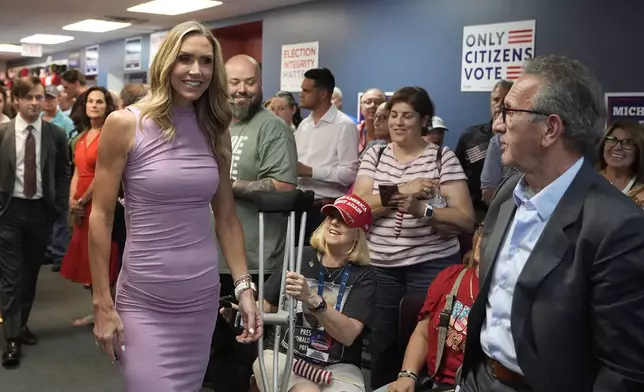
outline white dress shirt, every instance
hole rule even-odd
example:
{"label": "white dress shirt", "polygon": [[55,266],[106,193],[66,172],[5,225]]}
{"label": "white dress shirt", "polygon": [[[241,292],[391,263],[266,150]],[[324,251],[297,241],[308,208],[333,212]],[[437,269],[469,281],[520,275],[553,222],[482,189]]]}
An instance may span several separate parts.
{"label": "white dress shirt", "polygon": [[295,134],[299,162],[312,168],[312,178],[299,178],[298,185],[300,189],[314,191],[316,199],[325,198],[337,198],[345,195],[355,180],[359,166],[358,153],[358,136],[355,123],[345,114],[332,105],[316,125],[312,114],[302,121]]}
{"label": "white dress shirt", "polygon": [[24,180],[25,170],[24,166],[25,144],[29,132],[26,128],[30,125],[34,127],[33,133],[36,145],[36,169],[37,179],[36,184],[37,186],[35,195],[30,199],[39,199],[43,197],[42,182],[41,150],[42,142],[42,121],[39,117],[34,123],[28,123],[18,114],[15,119],[15,133],[16,155],[15,186],[14,186],[13,197],[27,199],[24,193]]}

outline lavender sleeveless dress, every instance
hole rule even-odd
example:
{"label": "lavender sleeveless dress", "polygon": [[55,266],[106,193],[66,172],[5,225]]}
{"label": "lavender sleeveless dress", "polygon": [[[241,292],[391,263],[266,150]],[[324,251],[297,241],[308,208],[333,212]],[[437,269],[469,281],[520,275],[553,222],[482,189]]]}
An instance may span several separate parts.
{"label": "lavender sleeveless dress", "polygon": [[[124,324],[125,351],[120,352],[120,364],[128,392],[196,392],[200,390],[209,359],[210,344],[217,317],[220,286],[217,262],[217,250],[211,233],[209,204],[219,184],[218,166],[201,132],[193,109],[175,108],[172,116],[177,132],[173,139],[165,140],[157,126],[152,121],[145,121],[142,129],[137,128],[134,146],[128,157],[123,176],[127,234],[122,270],[117,283],[116,308]],[[131,107],[131,111],[139,118],[138,109]]]}

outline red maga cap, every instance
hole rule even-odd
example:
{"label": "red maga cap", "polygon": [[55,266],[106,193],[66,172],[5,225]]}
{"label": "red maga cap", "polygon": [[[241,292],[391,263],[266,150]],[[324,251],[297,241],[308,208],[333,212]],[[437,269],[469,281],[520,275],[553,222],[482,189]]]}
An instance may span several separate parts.
{"label": "red maga cap", "polygon": [[344,222],[349,226],[355,228],[360,228],[366,232],[369,230],[372,224],[372,216],[370,207],[367,203],[355,194],[348,195],[339,198],[332,204],[328,204],[322,207],[321,211],[324,216],[329,216],[333,210],[337,210],[340,214]]}

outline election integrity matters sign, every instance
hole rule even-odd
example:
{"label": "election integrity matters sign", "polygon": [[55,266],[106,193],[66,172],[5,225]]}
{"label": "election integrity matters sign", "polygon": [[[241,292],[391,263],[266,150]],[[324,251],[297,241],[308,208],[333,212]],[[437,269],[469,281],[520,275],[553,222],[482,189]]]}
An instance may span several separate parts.
{"label": "election integrity matters sign", "polygon": [[609,125],[618,120],[626,119],[636,121],[644,125],[644,93],[606,93],[605,96],[608,115],[607,122]]}
{"label": "election integrity matters sign", "polygon": [[465,26],[463,32],[463,45],[461,79],[461,91],[468,92],[476,92],[491,91],[497,81],[503,79],[513,80],[518,78],[521,74],[524,61],[534,57],[534,48],[536,28],[536,20],[471,26]]}
{"label": "election integrity matters sign", "polygon": [[304,77],[304,73],[310,69],[318,67],[319,59],[319,42],[310,42],[308,43],[302,43],[286,45],[282,45],[281,60],[281,78],[280,89],[284,91],[295,92],[301,91],[301,84]]}

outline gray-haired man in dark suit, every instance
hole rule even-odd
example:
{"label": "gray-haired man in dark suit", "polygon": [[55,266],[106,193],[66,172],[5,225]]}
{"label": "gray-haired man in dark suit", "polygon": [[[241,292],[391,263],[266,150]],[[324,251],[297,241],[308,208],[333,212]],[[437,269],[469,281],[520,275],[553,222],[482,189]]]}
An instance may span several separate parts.
{"label": "gray-haired man in dark suit", "polygon": [[505,125],[500,137],[503,165],[516,167],[522,174],[513,175],[501,185],[491,203],[485,222],[480,264],[480,293],[469,315],[461,392],[550,392],[561,391],[590,392],[644,392],[644,211],[596,172],[584,154],[599,141],[603,131],[605,112],[600,85],[587,68],[576,61],[556,56],[531,59],[524,65],[524,72],[505,97],[501,115]]}

